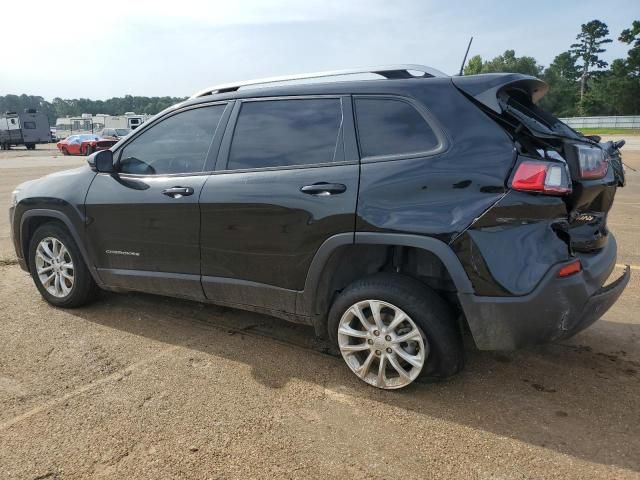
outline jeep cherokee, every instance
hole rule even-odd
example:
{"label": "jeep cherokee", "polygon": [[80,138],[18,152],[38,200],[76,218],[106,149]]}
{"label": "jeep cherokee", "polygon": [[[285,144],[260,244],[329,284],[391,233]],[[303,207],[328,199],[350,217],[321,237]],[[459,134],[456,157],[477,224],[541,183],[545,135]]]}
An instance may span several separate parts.
{"label": "jeep cherokee", "polygon": [[[445,378],[463,367],[462,333],[469,332],[479,350],[508,349],[567,338],[596,321],[620,296],[630,277],[629,267],[615,282],[603,287],[616,262],[616,242],[606,225],[617,187],[625,185],[619,149],[624,142],[605,142],[579,134],[536,105],[548,88],[540,79],[519,74],[493,74],[451,77],[426,66],[402,65],[268,79],[211,87],[164,111],[110,148],[90,155],[87,166],[24,183],[13,192],[10,214],[13,240],[21,268],[29,272],[43,297],[57,307],[79,307],[94,298],[98,289],[147,292],[246,309],[314,326],[316,334],[328,337],[354,374],[369,384],[386,390],[407,386],[419,376]],[[321,81],[326,77],[363,74],[377,79]]]}

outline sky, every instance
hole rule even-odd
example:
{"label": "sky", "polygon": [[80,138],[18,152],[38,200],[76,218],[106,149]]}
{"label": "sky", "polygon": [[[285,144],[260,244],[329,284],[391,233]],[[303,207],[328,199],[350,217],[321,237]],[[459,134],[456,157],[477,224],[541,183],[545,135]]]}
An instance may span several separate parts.
{"label": "sky", "polygon": [[210,85],[260,77],[386,64],[424,64],[454,75],[458,71],[470,36],[474,37],[469,57],[478,54],[488,60],[510,48],[519,56],[530,55],[546,66],[572,43],[582,24],[596,18],[608,24],[613,41],[602,56],[607,61],[626,56],[628,46],[617,41],[618,34],[640,16],[640,0],[559,0],[513,1],[349,0],[235,0],[231,2],[194,0],[110,0],[106,2],[32,0],[3,1],[0,22],[4,47],[14,46],[0,64],[0,94],[21,94],[40,95],[51,101],[54,97],[103,99],[126,94],[148,96],[187,96]]}

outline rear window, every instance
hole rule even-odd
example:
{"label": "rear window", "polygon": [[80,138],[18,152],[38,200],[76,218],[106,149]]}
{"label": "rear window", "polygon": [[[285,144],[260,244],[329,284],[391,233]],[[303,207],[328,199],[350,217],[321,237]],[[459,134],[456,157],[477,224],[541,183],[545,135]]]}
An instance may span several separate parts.
{"label": "rear window", "polygon": [[25,121],[24,124],[24,128],[27,129],[35,129],[36,127],[36,126],[35,122],[27,121]]}
{"label": "rear window", "polygon": [[355,104],[360,151],[362,158],[394,155],[407,155],[431,151],[438,147],[439,141],[433,130],[419,112],[410,104],[402,100],[386,98],[367,98],[361,97],[355,99]]}
{"label": "rear window", "polygon": [[229,156],[228,169],[245,169],[318,164],[332,162],[336,155],[342,119],[341,100],[334,98],[322,99],[301,99],[246,102],[242,106],[236,126]]}

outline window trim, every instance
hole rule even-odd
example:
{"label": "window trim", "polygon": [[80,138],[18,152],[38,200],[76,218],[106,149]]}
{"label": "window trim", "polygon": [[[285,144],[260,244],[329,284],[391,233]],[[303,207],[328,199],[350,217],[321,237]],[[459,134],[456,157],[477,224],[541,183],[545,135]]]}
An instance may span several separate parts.
{"label": "window trim", "polygon": [[[225,174],[270,171],[278,170],[279,171],[297,169],[314,168],[337,165],[358,164],[358,159],[353,157],[352,149],[347,136],[354,134],[347,124],[352,121],[352,115],[349,95],[340,94],[318,95],[293,95],[269,97],[250,97],[236,100],[220,149],[220,153],[216,165],[216,174]],[[338,134],[342,142],[342,160],[309,164],[273,166],[238,169],[228,169],[231,147],[243,103],[270,101],[303,100],[311,100],[314,99],[339,99],[342,116]]]}
{"label": "window trim", "polygon": [[[122,177],[148,178],[184,177],[209,175],[214,171],[216,159],[222,138],[227,128],[227,123],[235,102],[234,100],[225,100],[202,103],[171,109],[160,116],[150,121],[143,123],[126,137],[121,145],[117,145],[113,152],[116,163],[115,166],[115,174]],[[180,113],[200,108],[213,107],[211,106],[225,105],[223,112],[209,146],[202,171],[165,174],[155,174],[151,175],[119,172],[120,160],[123,152],[127,145],[134,141],[146,131],[156,125]]]}
{"label": "window trim", "polygon": [[[360,157],[361,163],[370,163],[429,157],[441,154],[445,152],[449,149],[450,141],[444,130],[436,119],[422,103],[412,98],[400,95],[384,94],[351,94],[353,115],[355,126],[356,143]],[[362,156],[362,149],[360,141],[360,134],[358,130],[358,125],[356,100],[360,98],[367,99],[375,99],[401,101],[409,105],[418,113],[432,130],[439,143],[433,148],[425,151],[383,155],[369,156]]]}

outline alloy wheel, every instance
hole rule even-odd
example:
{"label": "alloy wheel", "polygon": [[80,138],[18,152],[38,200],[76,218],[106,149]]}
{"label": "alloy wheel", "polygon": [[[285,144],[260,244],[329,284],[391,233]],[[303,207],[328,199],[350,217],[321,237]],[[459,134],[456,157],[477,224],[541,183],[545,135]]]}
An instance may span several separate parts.
{"label": "alloy wheel", "polygon": [[362,380],[373,386],[384,389],[395,389],[404,387],[414,381],[421,372],[429,353],[429,347],[424,335],[415,322],[403,310],[390,303],[372,299],[357,302],[347,309],[339,321],[338,330],[338,343],[343,358],[352,371]]}
{"label": "alloy wheel", "polygon": [[69,295],[73,287],[75,276],[73,261],[69,252],[65,245],[59,239],[52,237],[46,237],[40,241],[36,249],[35,259],[35,263],[37,275],[42,285],[48,293],[57,298],[63,298]]}

